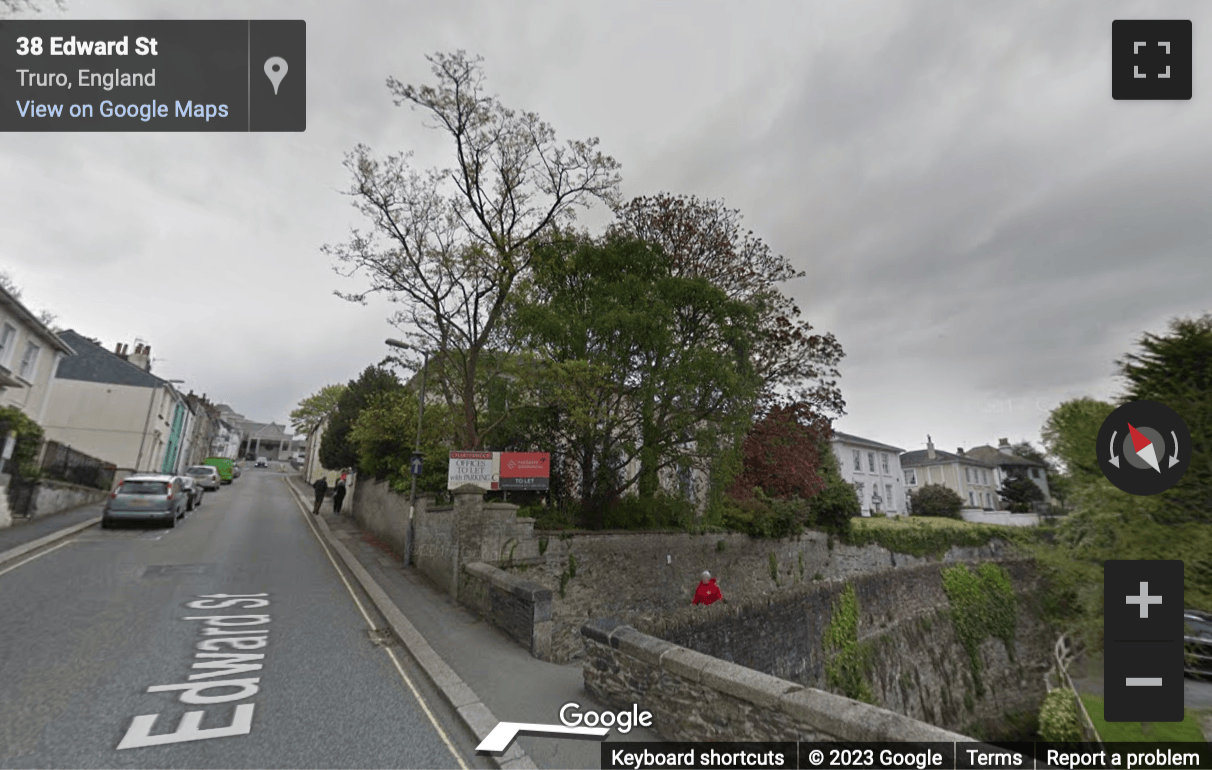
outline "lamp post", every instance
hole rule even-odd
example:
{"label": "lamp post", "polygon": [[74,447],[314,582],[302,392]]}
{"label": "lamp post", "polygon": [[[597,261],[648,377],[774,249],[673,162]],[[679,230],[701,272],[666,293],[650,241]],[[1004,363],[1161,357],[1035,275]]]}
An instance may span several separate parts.
{"label": "lamp post", "polygon": [[[404,342],[389,338],[384,342],[390,346],[422,353],[424,360],[422,371],[422,380],[419,404],[417,433],[413,458],[416,459],[420,457],[420,445],[426,386],[429,353],[425,350],[420,350]],[[418,474],[415,466],[410,466],[411,483],[410,506],[409,513],[406,565],[412,565],[414,534],[413,525],[416,497],[416,482]]]}
{"label": "lamp post", "polygon": [[[138,451],[134,472],[139,473],[141,472],[139,468],[142,462],[144,448],[150,423],[150,418],[154,406],[156,395],[160,388],[158,387],[152,389],[151,395],[149,401],[149,406],[145,420],[145,425],[142,433],[140,447]],[[163,381],[167,384],[182,384],[186,381],[177,379]]]}

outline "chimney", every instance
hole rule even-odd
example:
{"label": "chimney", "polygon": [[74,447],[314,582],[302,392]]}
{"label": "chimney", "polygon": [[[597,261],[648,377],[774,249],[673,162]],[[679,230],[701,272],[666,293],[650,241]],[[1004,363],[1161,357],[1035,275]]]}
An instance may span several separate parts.
{"label": "chimney", "polygon": [[1009,443],[1007,438],[999,438],[999,443],[998,450],[1003,453],[1008,455],[1013,454],[1013,450]]}
{"label": "chimney", "polygon": [[122,351],[121,347],[122,347],[121,343],[117,342],[116,344],[115,342],[115,348],[114,353],[117,355],[121,355]]}
{"label": "chimney", "polygon": [[127,358],[129,362],[139,367],[145,371],[150,371],[150,367],[149,348],[138,342],[134,353]]}
{"label": "chimney", "polygon": [[963,457],[964,455],[964,450],[962,447],[958,447],[956,453],[958,456]]}
{"label": "chimney", "polygon": [[934,446],[932,442],[931,438],[928,434],[927,441],[927,458],[932,460],[937,458]]}

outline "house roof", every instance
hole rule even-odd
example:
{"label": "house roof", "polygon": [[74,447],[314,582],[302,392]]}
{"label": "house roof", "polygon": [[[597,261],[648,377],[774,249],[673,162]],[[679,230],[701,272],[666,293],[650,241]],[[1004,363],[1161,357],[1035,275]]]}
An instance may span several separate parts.
{"label": "house roof", "polygon": [[935,449],[936,458],[931,460],[928,456],[928,450],[918,450],[906,452],[900,456],[901,467],[909,467],[934,465],[963,464],[986,468],[994,467],[993,465],[980,459],[971,457],[966,454],[963,456]]}
{"label": "house roof", "polygon": [[1046,467],[1044,463],[1028,458],[1003,452],[996,448],[989,445],[983,445],[969,450],[967,453],[989,463],[1000,466],[1027,466]]}
{"label": "house roof", "polygon": [[67,330],[59,334],[77,354],[64,358],[61,362],[55,376],[60,379],[66,379],[151,388],[162,387],[171,384],[119,356],[73,330]]}
{"label": "house roof", "polygon": [[838,441],[838,442],[852,445],[869,447],[899,453],[905,452],[902,448],[896,447],[860,437],[834,430],[831,441]]}
{"label": "house roof", "polygon": [[0,286],[0,305],[6,308],[15,316],[30,327],[38,336],[63,353],[71,355],[75,352],[68,343],[46,325],[22,303],[8,291]]}

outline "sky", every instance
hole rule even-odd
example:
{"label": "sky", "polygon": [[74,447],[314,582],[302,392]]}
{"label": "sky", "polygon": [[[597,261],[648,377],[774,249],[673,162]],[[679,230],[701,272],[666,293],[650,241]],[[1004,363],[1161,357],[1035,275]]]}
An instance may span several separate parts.
{"label": "sky", "polygon": [[[715,2],[355,2],[163,2],[67,0],[39,15],[49,19],[304,19],[307,23],[308,129],[301,133],[8,133],[0,144],[0,269],[12,275],[27,305],[108,346],[140,340],[152,346],[153,371],[255,420],[285,424],[298,401],[328,384],[346,382],[390,353],[389,303],[353,304],[333,294],[365,289],[365,280],[340,276],[320,249],[366,224],[352,207],[344,155],[362,142],[381,154],[412,150],[417,168],[449,166],[450,146],[414,112],[394,105],[385,82],[434,83],[425,54],[463,50],[483,56],[488,89],[510,107],[538,112],[563,140],[593,137],[621,164],[623,197],[669,192],[725,201],[755,234],[806,274],[782,287],[818,331],[834,333],[845,351],[839,383],[848,408],[836,429],[910,450],[923,448],[928,434],[942,450],[1038,439],[1049,410],[1072,397],[1116,398],[1123,390],[1114,365],[1146,332],[1163,333],[1171,319],[1212,313],[1212,92],[1212,4],[1192,2],[1001,2],[906,0]],[[1111,98],[1111,22],[1132,18],[1193,19],[1194,85],[1190,101],[1116,101]],[[592,229],[608,221],[601,209],[580,217]]]}

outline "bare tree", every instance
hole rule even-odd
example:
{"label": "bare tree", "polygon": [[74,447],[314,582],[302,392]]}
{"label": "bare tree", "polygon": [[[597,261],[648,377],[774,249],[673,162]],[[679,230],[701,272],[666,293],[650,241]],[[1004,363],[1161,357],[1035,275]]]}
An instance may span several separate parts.
{"label": "bare tree", "polygon": [[[558,144],[552,127],[532,112],[515,112],[484,92],[482,59],[460,52],[427,56],[438,82],[433,86],[407,86],[390,77],[387,83],[397,105],[421,110],[434,121],[427,126],[449,134],[455,162],[451,167],[418,171],[411,166],[411,153],[395,154],[379,161],[364,144],[347,154],[345,165],[355,177],[350,193],[356,207],[373,225],[369,231],[354,230],[348,243],[323,246],[323,252],[345,266],[336,270],[347,278],[364,270],[371,283],[366,291],[336,294],[362,304],[371,293],[383,293],[404,307],[390,319],[416,348],[436,352],[439,383],[449,404],[462,409],[464,446],[477,449],[490,426],[478,425],[478,389],[488,384],[509,357],[482,354],[508,348],[502,322],[514,284],[529,270],[531,243],[551,228],[571,223],[577,206],[586,207],[596,199],[616,206],[620,179],[616,160],[597,151],[597,138]],[[419,355],[407,362],[419,369]],[[477,372],[481,364],[492,371]]]}

